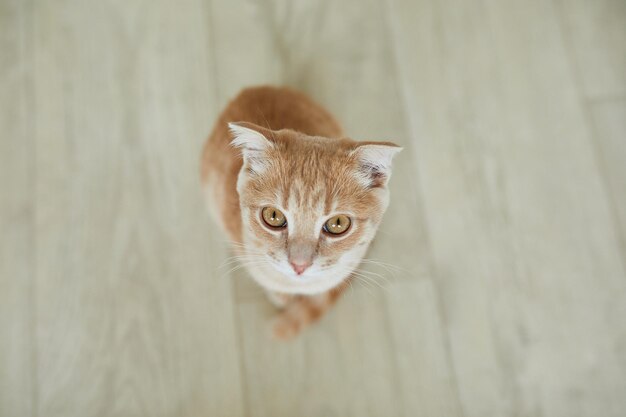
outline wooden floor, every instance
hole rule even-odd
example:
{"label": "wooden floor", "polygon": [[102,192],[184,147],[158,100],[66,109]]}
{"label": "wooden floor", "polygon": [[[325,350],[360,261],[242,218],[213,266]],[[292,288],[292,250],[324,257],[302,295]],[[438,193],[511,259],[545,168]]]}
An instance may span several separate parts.
{"label": "wooden floor", "polygon": [[[620,417],[626,415],[626,2],[622,0],[442,0],[247,1],[243,0],[60,0],[0,0],[0,417],[179,416],[313,416]],[[392,204],[369,257],[396,265],[375,283],[359,282],[323,322],[292,344],[280,344],[268,336],[273,310],[244,272],[220,268],[229,250],[207,217],[198,180],[199,151],[221,107],[242,87],[262,83],[287,84],[306,91],[334,112],[354,138],[396,141],[404,146],[392,180]]]}

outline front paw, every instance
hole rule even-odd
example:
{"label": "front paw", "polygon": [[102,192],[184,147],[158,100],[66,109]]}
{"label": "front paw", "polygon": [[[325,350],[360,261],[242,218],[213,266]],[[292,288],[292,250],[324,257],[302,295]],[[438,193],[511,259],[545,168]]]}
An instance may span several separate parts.
{"label": "front paw", "polygon": [[296,337],[300,333],[301,329],[301,325],[286,311],[277,316],[274,320],[272,328],[273,335],[275,339],[283,341],[288,341]]}
{"label": "front paw", "polygon": [[300,297],[295,297],[281,313],[275,319],[273,327],[273,332],[276,339],[283,340],[290,340],[296,336],[306,327],[319,320],[328,305],[326,304],[319,304],[317,298],[302,296]]}

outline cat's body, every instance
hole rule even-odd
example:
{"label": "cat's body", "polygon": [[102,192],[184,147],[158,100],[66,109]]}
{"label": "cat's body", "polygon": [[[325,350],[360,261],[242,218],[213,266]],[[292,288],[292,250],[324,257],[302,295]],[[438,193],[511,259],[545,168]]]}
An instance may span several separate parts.
{"label": "cat's body", "polygon": [[346,286],[351,273],[357,267],[374,235],[388,202],[387,181],[390,175],[391,159],[400,148],[387,142],[356,142],[342,137],[342,130],[330,113],[304,95],[286,88],[257,87],[243,90],[226,108],[219,118],[205,146],[202,159],[201,176],[208,204],[215,220],[233,243],[236,251],[254,279],[270,292],[270,298],[285,309],[275,328],[279,336],[286,337],[294,335],[305,325],[317,319],[335,301]]}

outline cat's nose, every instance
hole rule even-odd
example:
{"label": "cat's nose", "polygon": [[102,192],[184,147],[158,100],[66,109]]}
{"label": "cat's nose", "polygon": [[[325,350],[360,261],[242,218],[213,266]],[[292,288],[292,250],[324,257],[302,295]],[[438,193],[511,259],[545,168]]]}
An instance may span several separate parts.
{"label": "cat's nose", "polygon": [[311,264],[310,262],[306,263],[300,263],[290,262],[291,265],[293,269],[296,273],[297,275],[301,275],[307,268],[311,266]]}

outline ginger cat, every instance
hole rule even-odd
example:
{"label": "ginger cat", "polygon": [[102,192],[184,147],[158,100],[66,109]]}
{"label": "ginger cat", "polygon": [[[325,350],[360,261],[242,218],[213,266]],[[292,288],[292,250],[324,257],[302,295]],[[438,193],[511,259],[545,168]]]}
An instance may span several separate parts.
{"label": "ginger cat", "polygon": [[275,336],[286,339],[295,336],[302,328],[318,319],[331,307],[346,288],[351,274],[359,264],[375,234],[389,201],[388,183],[393,157],[402,148],[390,142],[359,142],[344,137],[341,127],[329,112],[303,94],[290,89],[264,86],[244,89],[223,111],[205,145],[201,165],[201,177],[207,201],[215,221],[231,239],[235,251],[254,279],[267,290],[270,300],[283,309],[274,326]]}

